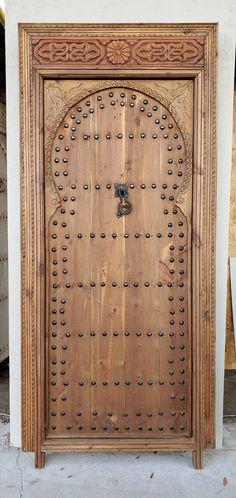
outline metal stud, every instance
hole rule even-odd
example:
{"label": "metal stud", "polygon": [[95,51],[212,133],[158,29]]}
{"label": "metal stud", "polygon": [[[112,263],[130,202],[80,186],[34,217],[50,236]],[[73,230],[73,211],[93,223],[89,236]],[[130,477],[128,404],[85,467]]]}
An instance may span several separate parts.
{"label": "metal stud", "polygon": [[142,139],[145,138],[146,134],[145,133],[141,133],[140,136]]}

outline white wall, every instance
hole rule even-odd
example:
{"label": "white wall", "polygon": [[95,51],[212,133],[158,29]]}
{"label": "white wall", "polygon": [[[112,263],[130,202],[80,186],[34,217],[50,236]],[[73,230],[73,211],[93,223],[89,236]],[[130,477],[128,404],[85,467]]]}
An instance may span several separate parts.
{"label": "white wall", "polygon": [[236,0],[170,0],[166,2],[162,0],[91,0],[87,2],[80,0],[72,0],[68,3],[64,0],[6,0],[6,22],[8,133],[8,175],[9,257],[10,355],[11,359],[10,368],[11,444],[17,446],[21,446],[21,381],[20,358],[21,354],[20,341],[21,330],[20,317],[20,185],[19,162],[19,95],[17,22],[26,22],[58,23],[105,22],[220,22],[219,41],[218,133],[218,145],[217,244],[216,257],[217,300],[216,341],[217,360],[216,369],[216,400],[217,445],[221,446],[222,432],[223,383],[226,303],[227,251],[230,184],[233,93],[236,17]]}

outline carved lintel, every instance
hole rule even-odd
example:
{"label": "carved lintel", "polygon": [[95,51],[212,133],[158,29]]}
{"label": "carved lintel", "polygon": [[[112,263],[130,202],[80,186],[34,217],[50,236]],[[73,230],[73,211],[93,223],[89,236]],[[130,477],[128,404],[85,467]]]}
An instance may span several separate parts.
{"label": "carved lintel", "polygon": [[203,67],[204,61],[203,39],[200,37],[191,38],[175,37],[169,39],[159,36],[151,36],[146,38],[129,36],[95,39],[92,37],[87,37],[83,37],[75,39],[44,38],[40,40],[33,40],[32,46],[33,54],[33,62],[35,66],[44,65],[55,64],[68,67],[75,65],[81,67],[112,67],[125,65],[132,68],[137,67],[173,67],[179,64],[187,67],[196,66]]}

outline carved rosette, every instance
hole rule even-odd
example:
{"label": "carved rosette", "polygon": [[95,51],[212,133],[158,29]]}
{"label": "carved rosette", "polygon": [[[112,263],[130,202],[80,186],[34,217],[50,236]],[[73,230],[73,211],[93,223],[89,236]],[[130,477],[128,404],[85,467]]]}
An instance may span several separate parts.
{"label": "carved rosette", "polygon": [[170,40],[162,37],[151,37],[143,39],[138,37],[133,38],[129,36],[120,38],[104,38],[100,41],[91,37],[74,40],[73,39],[63,40],[53,38],[33,39],[33,61],[35,66],[56,63],[60,65],[75,65],[81,67],[92,67],[96,66],[103,67],[120,66],[124,65],[134,67],[169,67],[179,65],[188,67],[195,66],[203,67],[204,63],[203,38],[199,37],[192,38],[174,37]]}

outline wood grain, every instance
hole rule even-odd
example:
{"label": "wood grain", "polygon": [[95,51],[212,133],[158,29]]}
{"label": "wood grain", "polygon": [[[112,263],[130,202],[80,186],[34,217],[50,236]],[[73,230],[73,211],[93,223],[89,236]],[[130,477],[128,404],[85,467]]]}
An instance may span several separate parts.
{"label": "wood grain", "polygon": [[[151,449],[153,441],[157,449],[192,449],[194,467],[202,467],[202,448],[214,445],[214,322],[215,146],[216,26],[211,24],[185,25],[21,25],[21,78],[22,100],[21,114],[22,160],[22,216],[23,336],[22,347],[23,369],[23,432],[24,450],[36,450],[36,464],[41,467],[44,462],[43,453],[52,447],[47,441],[55,440],[54,449],[80,449],[80,438],[74,428],[78,426],[74,413],[79,369],[87,375],[86,381],[95,377],[100,381],[103,375],[120,374],[120,383],[109,392],[115,393],[114,399],[110,397],[113,411],[127,402],[131,408],[140,402],[143,413],[149,404],[153,412],[161,402],[169,409],[167,384],[155,386],[155,396],[149,397],[146,384],[135,385],[131,395],[124,395],[129,386],[121,388],[127,373],[146,379],[151,372],[167,372],[165,365],[168,354],[166,347],[160,350],[161,338],[168,344],[166,335],[157,337],[132,334],[132,336],[84,336],[83,355],[76,346],[74,332],[68,337],[58,329],[55,339],[57,349],[50,350],[52,330],[49,326],[49,289],[52,258],[48,256],[52,241],[62,240],[50,238],[50,221],[57,215],[61,223],[66,213],[60,213],[61,197],[51,170],[54,169],[52,150],[58,128],[71,108],[84,99],[92,99],[99,91],[107,95],[112,79],[114,91],[122,87],[126,96],[131,90],[165,107],[169,120],[173,119],[184,144],[184,176],[176,203],[176,220],[183,222],[184,232],[188,245],[184,254],[185,274],[187,280],[185,333],[187,366],[187,382],[184,386],[186,409],[185,437],[168,434],[169,420],[165,418],[164,431],[153,436],[137,434],[134,412],[131,419],[133,434],[128,438],[121,435],[125,442],[119,447],[127,450],[136,448]],[[149,280],[155,276],[166,277],[168,255],[164,236],[155,247],[152,237],[140,237],[138,252],[131,237],[124,239],[123,234],[140,229],[150,231],[157,223],[157,214],[160,210],[160,199],[153,199],[154,188],[128,190],[134,204],[134,211],[124,219],[117,220],[107,213],[115,213],[116,200],[108,189],[88,190],[78,197],[78,213],[69,216],[73,242],[67,240],[73,262],[70,282],[73,286],[67,288],[70,303],[65,322],[72,327],[79,318],[84,330],[90,330],[98,324],[100,332],[104,322],[111,332],[115,325],[123,330],[127,322],[131,331],[136,330],[135,323],[148,332],[147,320],[164,328],[171,305],[164,304],[167,294],[154,286],[123,288],[120,284],[124,278],[131,280],[137,274],[137,283],[147,275]],[[68,36],[79,41],[82,37],[96,37],[108,44],[121,38],[128,44],[128,37],[147,41],[154,37],[156,43],[173,35],[178,42],[186,37],[187,44],[200,37],[204,53],[200,66],[193,60],[189,63],[170,61],[139,62],[137,66],[111,57],[111,50],[106,52],[106,59],[110,59],[105,71],[97,65],[95,70],[84,60],[76,67],[70,56],[67,60],[34,63],[34,47],[46,39],[53,37],[60,42]],[[151,184],[154,171],[161,186],[166,173],[161,164],[167,159],[160,140],[154,154],[151,144],[146,148],[140,137],[135,147],[126,137],[123,141],[113,141],[113,155],[109,155],[110,139],[103,139],[102,154],[91,145],[91,140],[85,140],[77,156],[75,140],[71,150],[73,181],[86,181],[89,186],[104,181],[112,171],[111,183],[116,182],[117,170],[121,179],[126,177],[133,182],[134,162],[137,169],[138,183]],[[68,352],[72,361],[68,361],[69,395],[69,417],[71,428],[65,430],[62,400],[56,400],[59,408],[54,416],[49,406],[49,361],[53,351],[57,351],[56,361]],[[91,408],[102,401],[97,384],[81,391],[80,406],[85,409],[86,436],[91,437]],[[83,238],[74,240],[79,222],[82,230],[99,230],[102,225],[111,233],[114,221],[119,222],[121,229],[112,247],[108,237],[97,239]],[[133,124],[130,113],[108,121],[106,110],[97,122],[103,131],[108,127],[115,130],[119,120],[124,135],[127,125]],[[89,272],[91,281],[98,282],[101,276],[119,282],[118,286],[92,287],[87,285]],[[106,448],[99,441],[104,438],[102,429],[107,401],[104,396],[101,409],[97,448]],[[118,449],[115,417],[107,430],[114,449]],[[50,433],[54,417],[59,419],[59,439]],[[52,288],[60,297],[67,274],[59,278],[60,288]],[[87,288],[74,287],[77,276],[86,283]],[[177,352],[172,356],[177,362],[181,340],[176,337]],[[109,170],[101,159],[101,154],[112,163]],[[161,216],[160,229],[166,234],[167,227]],[[150,120],[145,123],[146,136],[150,136]],[[96,448],[95,438],[93,444],[85,443],[84,448]],[[48,89],[43,103],[44,78]],[[193,84],[194,88],[193,109],[190,103]],[[88,181],[85,164],[91,165]],[[144,300],[144,291],[148,291],[150,299]],[[145,158],[150,156],[151,162],[148,168]],[[43,121],[43,106],[45,112],[47,127]],[[147,426],[147,419],[143,418],[143,430]],[[135,211],[141,224],[137,227]],[[194,155],[192,159],[192,139],[194,143]],[[43,149],[42,134],[43,128],[45,137]],[[102,191],[104,201],[98,202]],[[142,389],[144,396],[140,397],[138,389]],[[86,213],[84,217],[78,216],[81,211]],[[58,253],[61,261],[63,248]],[[91,193],[89,203],[85,196]],[[82,242],[79,252],[77,242]],[[47,292],[45,301],[45,276]],[[178,386],[178,396],[183,387]],[[41,167],[45,158],[45,170]],[[154,340],[151,349],[149,339]],[[137,346],[137,355],[132,354]],[[180,427],[176,418],[175,427]],[[164,203],[173,201],[162,199]],[[81,166],[77,172],[78,161]],[[179,310],[176,316],[179,322]],[[60,349],[63,344],[67,349]]]}

